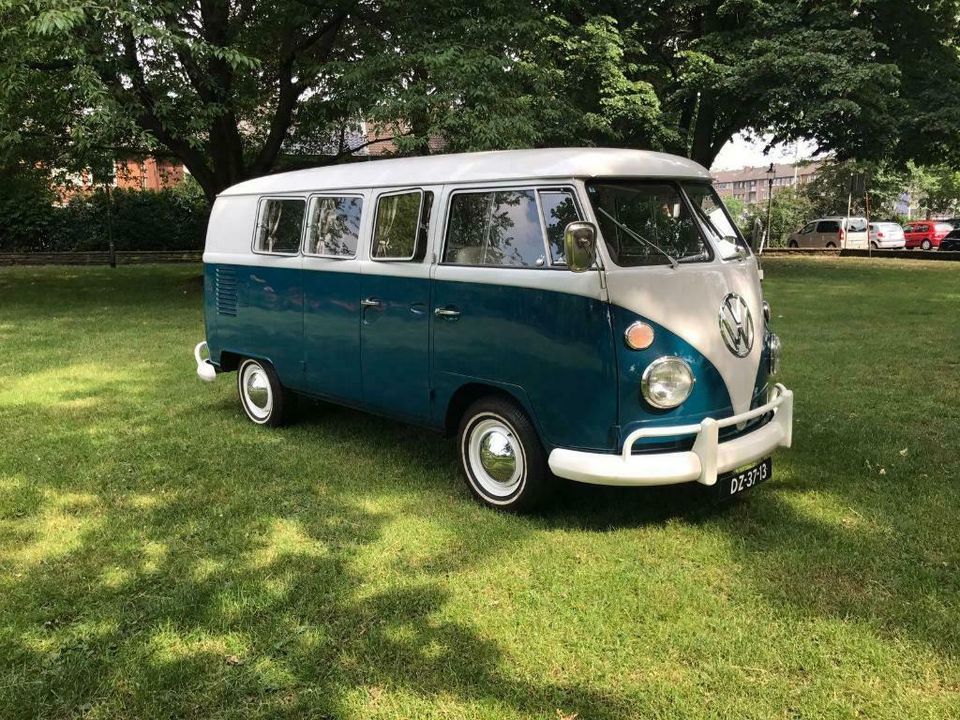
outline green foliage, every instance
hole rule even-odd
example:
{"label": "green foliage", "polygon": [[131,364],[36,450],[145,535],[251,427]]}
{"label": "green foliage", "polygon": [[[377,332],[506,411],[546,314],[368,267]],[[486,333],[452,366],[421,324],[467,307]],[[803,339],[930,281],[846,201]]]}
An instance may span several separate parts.
{"label": "green foliage", "polygon": [[957,0],[926,3],[855,0],[816,3],[791,0],[572,0],[537,2],[418,0],[234,2],[230,0],[186,1],[0,0],[0,155],[17,160],[41,158],[67,170],[89,166],[120,148],[148,151],[163,147],[186,164],[210,200],[226,186],[288,164],[291,155],[313,163],[335,162],[353,152],[347,140],[365,119],[391,131],[399,154],[431,152],[431,138],[440,138],[448,151],[552,145],[610,145],[668,150],[710,165],[720,148],[736,133],[771,133],[775,141],[810,138],[839,158],[915,160],[928,164],[960,159],[960,118],[950,109],[960,106]]}
{"label": "green foliage", "polygon": [[116,250],[202,250],[208,215],[208,209],[205,199],[168,189],[157,191],[111,190],[109,195],[101,189],[88,195],[79,195],[57,212],[57,231],[52,239],[51,250],[107,250],[111,228]]}
{"label": "green foliage", "polygon": [[907,167],[906,175],[912,201],[918,209],[921,217],[931,214],[948,214],[955,215],[960,213],[960,172],[944,164],[923,167],[911,162]]}
{"label": "green foliage", "polygon": [[[794,232],[804,225],[813,215],[812,204],[804,192],[788,187],[775,192],[770,208],[770,228],[768,246],[773,247],[784,246],[790,233]],[[767,221],[767,212],[768,208],[766,203],[756,203],[745,206],[740,227],[745,236],[749,237],[755,222],[759,220],[765,228]]]}
{"label": "green foliage", "polygon": [[0,217],[4,218],[0,226],[0,249],[17,249],[46,244],[56,221],[53,205],[55,197],[47,174],[39,169],[23,167],[0,168]]}
{"label": "green foliage", "polygon": [[101,186],[92,192],[80,192],[62,206],[52,204],[55,199],[47,177],[40,171],[0,171],[0,211],[5,221],[0,227],[0,252],[50,252],[108,250],[111,230],[117,250],[202,250],[208,216],[208,206],[202,192],[197,192],[196,184],[184,183],[174,189],[154,191],[111,190],[109,194]]}

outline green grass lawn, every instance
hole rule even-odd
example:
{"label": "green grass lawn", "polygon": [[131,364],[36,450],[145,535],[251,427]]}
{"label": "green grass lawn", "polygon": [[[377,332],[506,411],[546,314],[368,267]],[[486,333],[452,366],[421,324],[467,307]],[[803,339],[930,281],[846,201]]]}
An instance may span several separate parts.
{"label": "green grass lawn", "polygon": [[774,480],[735,503],[712,506],[694,489],[614,490],[568,485],[538,517],[504,516],[473,503],[461,481],[452,442],[397,423],[316,403],[301,410],[293,427],[267,431],[243,419],[230,374],[207,386],[196,379],[191,350],[202,337],[199,272],[195,267],[0,269],[0,717],[153,718],[157,717],[472,718],[766,718],[944,718],[960,716],[960,264],[787,258],[766,261],[766,289],[785,348],[783,381],[796,391],[795,447],[774,459]]}

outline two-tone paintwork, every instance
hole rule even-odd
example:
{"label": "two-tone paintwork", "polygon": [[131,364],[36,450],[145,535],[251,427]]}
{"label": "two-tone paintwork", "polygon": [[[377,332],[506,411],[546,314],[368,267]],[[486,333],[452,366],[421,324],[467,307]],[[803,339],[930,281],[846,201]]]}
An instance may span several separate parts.
{"label": "two-tone paintwork", "polygon": [[[475,267],[440,264],[450,197],[455,191],[567,187],[577,192],[583,218],[594,221],[582,181],[590,177],[665,177],[708,182],[704,168],[676,157],[632,151],[556,150],[495,153],[376,162],[334,173],[330,169],[279,175],[235,186],[219,197],[213,209],[205,254],[205,314],[211,362],[227,370],[238,357],[249,356],[271,361],[284,385],[296,391],[444,430],[451,404],[463,389],[494,388],[512,395],[529,413],[546,447],[617,452],[628,434],[639,427],[697,423],[705,417],[724,418],[760,405],[766,396],[765,336],[757,264],[753,257],[669,267],[618,268],[608,258],[601,240],[598,270],[577,274],[562,267],[524,268]],[[359,249],[353,259],[256,254],[251,249],[258,202],[263,197],[308,197],[318,193],[363,195]],[[434,193],[425,258],[422,262],[385,262],[372,259],[369,246],[377,197],[410,187]],[[693,368],[697,383],[689,399],[673,411],[656,410],[642,401],[639,376],[651,361],[663,355],[682,356]],[[746,358],[736,358],[724,345],[716,322],[720,301],[730,291],[744,297],[757,324],[754,348]],[[655,327],[655,342],[646,351],[629,350],[621,340],[626,327],[639,318]],[[661,438],[634,448],[672,447],[688,440]],[[454,309],[457,317],[437,317],[437,309]]]}

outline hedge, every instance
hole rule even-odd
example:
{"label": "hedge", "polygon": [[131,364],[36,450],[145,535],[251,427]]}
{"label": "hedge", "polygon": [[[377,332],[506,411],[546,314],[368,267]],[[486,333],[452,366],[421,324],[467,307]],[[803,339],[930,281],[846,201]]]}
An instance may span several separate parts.
{"label": "hedge", "polygon": [[192,181],[187,181],[172,189],[157,191],[139,191],[112,189],[109,194],[102,188],[78,194],[64,204],[58,204],[47,177],[39,172],[0,170],[0,252],[52,252],[109,250],[110,225],[116,249],[134,251],[163,250],[200,250],[203,246],[209,210],[203,195]]}

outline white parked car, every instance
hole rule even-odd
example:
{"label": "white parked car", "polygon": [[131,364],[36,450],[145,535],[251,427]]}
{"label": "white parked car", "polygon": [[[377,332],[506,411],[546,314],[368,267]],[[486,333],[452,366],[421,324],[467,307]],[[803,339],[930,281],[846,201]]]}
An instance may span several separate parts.
{"label": "white parked car", "polygon": [[831,216],[817,219],[809,223],[799,231],[792,234],[788,242],[788,247],[795,248],[838,248],[867,249],[868,245],[867,219],[862,217],[853,217]]}
{"label": "white parked car", "polygon": [[905,246],[905,237],[903,228],[898,223],[886,222],[869,223],[869,235],[870,245],[875,249],[903,249]]}

